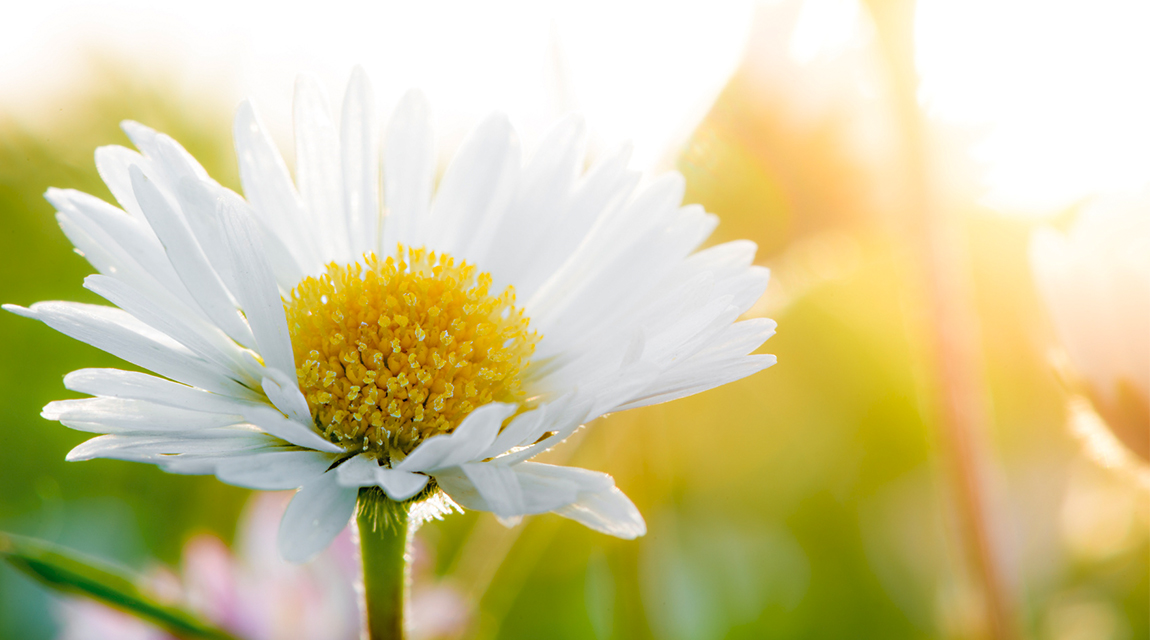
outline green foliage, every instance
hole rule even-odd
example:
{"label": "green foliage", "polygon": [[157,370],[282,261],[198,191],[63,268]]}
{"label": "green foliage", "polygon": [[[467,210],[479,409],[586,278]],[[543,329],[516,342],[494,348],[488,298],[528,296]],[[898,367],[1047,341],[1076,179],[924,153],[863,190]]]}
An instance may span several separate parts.
{"label": "green foliage", "polygon": [[59,546],[40,540],[7,534],[0,534],[0,553],[10,564],[48,587],[62,592],[86,596],[155,624],[180,638],[191,640],[233,640],[232,636],[200,620],[185,610],[158,601],[140,589],[138,578],[130,575],[124,570]]}

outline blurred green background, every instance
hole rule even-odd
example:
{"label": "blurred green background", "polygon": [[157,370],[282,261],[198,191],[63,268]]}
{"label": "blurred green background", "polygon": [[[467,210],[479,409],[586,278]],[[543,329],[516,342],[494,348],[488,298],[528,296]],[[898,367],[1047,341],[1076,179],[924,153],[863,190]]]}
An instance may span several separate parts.
{"label": "blurred green background", "polygon": [[[712,243],[747,237],[759,243],[758,262],[774,269],[768,295],[752,313],[777,319],[780,332],[764,347],[780,364],[756,376],[682,401],[607,417],[548,455],[555,459],[610,473],[646,516],[650,533],[637,541],[616,541],[553,515],[537,516],[508,531],[486,514],[470,513],[429,524],[418,534],[436,550],[436,572],[452,581],[475,607],[467,637],[572,639],[973,638],[978,617],[939,454],[925,302],[915,282],[919,266],[897,219],[899,171],[889,155],[853,153],[850,140],[859,127],[892,135],[898,120],[880,108],[860,124],[861,105],[847,94],[796,125],[792,111],[799,83],[766,83],[753,64],[744,64],[675,162],[688,181],[688,196],[722,218]],[[1085,459],[1064,426],[1063,395],[1046,361],[1052,334],[1030,279],[1025,253],[1034,222],[986,211],[972,195],[950,201],[969,257],[992,415],[987,473],[994,530],[1027,636],[1055,640],[1150,638],[1150,550],[1146,498]],[[0,313],[0,434],[0,529],[42,537],[141,569],[157,561],[175,566],[184,540],[206,530],[229,540],[248,492],[205,478],[166,475],[151,466],[104,460],[65,464],[65,452],[88,437],[38,417],[44,403],[69,396],[60,379],[72,369],[123,364],[38,323]],[[95,146],[128,143],[117,122],[132,118],[175,137],[223,184],[239,189],[230,139],[230,106],[106,64],[60,110],[32,123],[0,114],[0,301],[25,305],[44,299],[99,301],[80,285],[90,266],[72,250],[41,195],[48,186],[71,187],[111,200],[91,161]],[[51,639],[57,631],[54,597],[9,568],[0,568],[0,638]]]}

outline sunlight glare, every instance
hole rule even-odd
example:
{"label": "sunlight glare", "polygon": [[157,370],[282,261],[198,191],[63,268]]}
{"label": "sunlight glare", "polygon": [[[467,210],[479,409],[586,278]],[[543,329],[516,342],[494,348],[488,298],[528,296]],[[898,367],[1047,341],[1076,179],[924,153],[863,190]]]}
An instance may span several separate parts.
{"label": "sunlight glare", "polygon": [[921,77],[920,100],[934,118],[982,134],[970,155],[984,167],[985,203],[1005,213],[1050,214],[1095,194],[1133,192],[1150,180],[1150,84],[1146,83],[1150,60],[1150,3],[1117,0],[1046,2],[1038,0],[920,0],[916,17],[916,61]]}

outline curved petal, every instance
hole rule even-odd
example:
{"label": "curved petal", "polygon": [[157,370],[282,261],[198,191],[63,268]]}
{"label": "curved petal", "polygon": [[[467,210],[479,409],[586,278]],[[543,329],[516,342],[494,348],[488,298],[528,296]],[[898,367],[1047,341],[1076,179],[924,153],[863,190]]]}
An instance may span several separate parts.
{"label": "curved petal", "polygon": [[266,375],[261,382],[262,388],[272,404],[291,419],[302,424],[313,423],[305,398],[299,388],[295,379],[276,369],[265,368]]}
{"label": "curved petal", "polygon": [[377,461],[364,455],[356,455],[340,464],[334,471],[341,486],[350,487],[357,487],[369,486],[375,483],[375,469],[379,466]]}
{"label": "curved petal", "polygon": [[341,485],[349,487],[379,486],[392,500],[399,501],[407,500],[422,490],[429,480],[428,476],[380,466],[377,460],[362,455],[358,455],[341,464],[336,470]]}
{"label": "curved petal", "polygon": [[393,467],[398,470],[416,472],[427,472],[439,469],[457,466],[475,459],[483,453],[494,441],[504,420],[514,414],[518,406],[513,404],[493,402],[477,408],[450,434],[439,435],[428,439],[415,448],[403,461]]}
{"label": "curved petal", "polygon": [[281,554],[285,560],[294,563],[306,562],[328,546],[347,525],[355,510],[358,489],[344,487],[338,483],[337,473],[325,473],[306,484],[294,495],[285,512],[279,528],[278,545]]}
{"label": "curved petal", "polygon": [[267,491],[295,489],[309,482],[324,473],[332,462],[332,455],[313,451],[274,451],[258,453],[241,457],[230,458],[215,464],[214,473],[221,481],[238,486]]}
{"label": "curved petal", "polygon": [[406,500],[414,496],[422,490],[429,481],[429,476],[380,467],[376,472],[378,486],[385,491],[392,500],[401,501]]}
{"label": "curved petal", "polygon": [[628,498],[615,486],[612,478],[605,474],[584,469],[525,462],[513,465],[506,465],[493,461],[482,463],[473,463],[437,472],[434,478],[452,499],[466,508],[489,511],[504,519],[514,522],[517,516],[536,514],[551,511],[609,535],[629,539],[645,534],[646,529],[642,517]]}
{"label": "curved petal", "polygon": [[576,521],[594,530],[623,539],[632,539],[646,534],[646,526],[641,514],[627,496],[615,486],[607,490],[581,494],[578,500],[554,512],[559,515]]}

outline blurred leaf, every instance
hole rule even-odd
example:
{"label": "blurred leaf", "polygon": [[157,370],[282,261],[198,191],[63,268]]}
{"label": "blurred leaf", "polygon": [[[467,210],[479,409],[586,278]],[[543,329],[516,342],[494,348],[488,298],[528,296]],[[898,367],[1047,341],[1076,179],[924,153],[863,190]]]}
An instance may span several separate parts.
{"label": "blurred leaf", "polygon": [[141,591],[135,579],[121,569],[48,542],[9,534],[0,534],[0,554],[16,568],[55,590],[86,596],[113,607],[146,620],[181,638],[194,639],[234,640],[232,636],[201,621],[185,610],[157,602]]}

